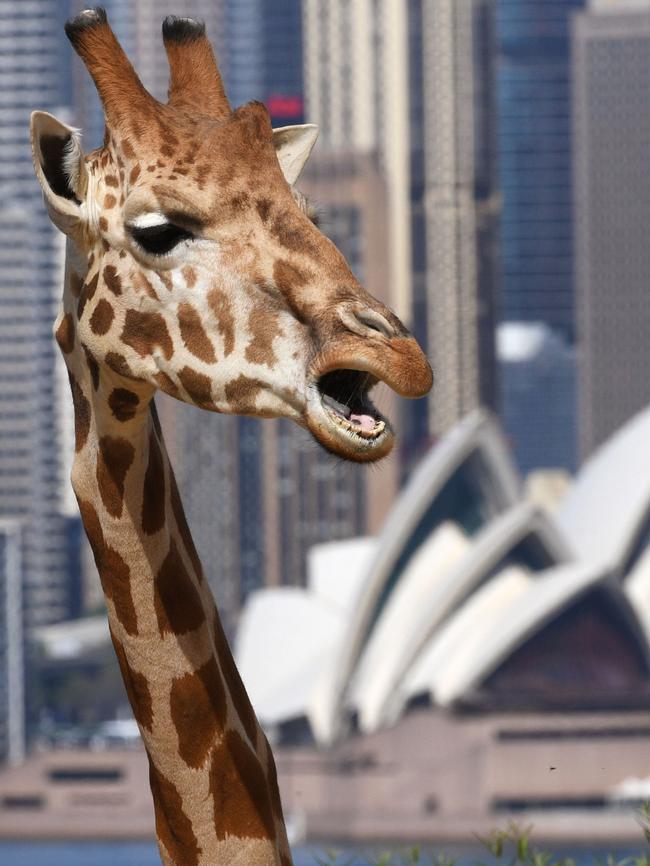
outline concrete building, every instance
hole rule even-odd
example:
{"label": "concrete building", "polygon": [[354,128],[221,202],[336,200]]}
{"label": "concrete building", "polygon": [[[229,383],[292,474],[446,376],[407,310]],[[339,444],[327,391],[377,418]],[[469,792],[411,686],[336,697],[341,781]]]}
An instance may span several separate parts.
{"label": "concrete building", "polygon": [[24,575],[22,557],[23,553],[21,527],[17,521],[0,520],[0,764],[20,764],[25,754],[24,667],[24,645],[22,583]]}
{"label": "concrete building", "polygon": [[36,0],[27,4],[0,2],[0,174],[2,238],[0,245],[2,310],[0,314],[1,341],[0,360],[0,490],[0,516],[24,518],[25,617],[27,626],[60,620],[70,615],[76,604],[69,581],[68,525],[64,515],[63,414],[59,389],[61,371],[51,330],[56,316],[63,275],[63,242],[44,211],[40,189],[33,174],[29,140],[29,115],[35,107],[70,116],[71,88],[71,66],[61,34],[68,7],[62,0]]}
{"label": "concrete building", "polygon": [[650,121],[650,96],[645,85],[650,71],[650,4],[598,2],[576,19],[574,32],[575,152],[578,332],[580,344],[579,379],[579,431],[581,456],[586,457],[616,429],[650,401],[650,387],[644,372],[650,362],[647,337],[650,326],[650,313],[647,302],[647,286],[650,279],[650,254],[644,229],[647,220],[646,203],[650,197],[650,178],[646,150]]}
{"label": "concrete building", "polygon": [[494,4],[491,0],[423,0],[422,5],[422,37],[424,196],[426,267],[427,348],[437,379],[435,394],[429,401],[429,430],[436,436],[446,431],[469,412],[480,406],[497,408],[495,337],[497,286],[497,228],[498,206],[496,167],[494,48],[493,44]]}
{"label": "concrete building", "polygon": [[325,3],[318,0],[303,0],[304,76],[306,119],[320,125],[319,151],[375,153],[386,184],[389,246],[386,262],[390,275],[391,301],[397,314],[407,323],[411,320],[409,197],[408,74],[407,36],[408,16],[407,5],[395,0],[361,0],[353,4],[340,0]]}

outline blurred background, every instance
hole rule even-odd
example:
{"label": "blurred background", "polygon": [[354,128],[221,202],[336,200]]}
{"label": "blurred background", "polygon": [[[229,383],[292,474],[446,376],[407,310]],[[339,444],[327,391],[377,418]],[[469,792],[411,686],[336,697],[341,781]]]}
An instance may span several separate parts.
{"label": "blurred background", "polygon": [[[233,106],[262,99],[277,125],[318,122],[321,136],[299,186],[360,280],[410,326],[430,358],[437,380],[430,398],[410,403],[382,393],[379,406],[394,418],[400,444],[389,460],[372,469],[339,463],[290,423],[217,416],[162,398],[158,408],[195,539],[253,702],[276,748],[285,807],[294,839],[467,839],[514,815],[534,824],[545,838],[598,845],[640,837],[631,812],[650,795],[650,247],[650,0],[106,0],[110,22],[150,92],[164,99],[168,72],[159,29],[167,13],[205,19]],[[67,378],[51,333],[61,294],[64,242],[46,216],[32,168],[27,128],[31,109],[45,109],[83,130],[85,151],[101,145],[104,121],[91,80],[63,34],[63,22],[84,6],[71,0],[0,0],[0,837],[151,837],[152,821],[144,757],[109,642],[101,590],[69,483],[74,430]]]}

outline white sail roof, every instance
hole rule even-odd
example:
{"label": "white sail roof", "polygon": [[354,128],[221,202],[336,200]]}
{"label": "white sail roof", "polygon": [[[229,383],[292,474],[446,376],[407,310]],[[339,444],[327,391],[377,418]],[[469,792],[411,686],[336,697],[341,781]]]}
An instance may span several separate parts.
{"label": "white sail roof", "polygon": [[[496,424],[487,412],[476,411],[461,421],[430,452],[420,465],[399,498],[384,527],[360,597],[337,657],[332,660],[314,696],[309,714],[316,737],[321,742],[331,742],[338,733],[345,691],[371,631],[399,578],[399,574],[409,557],[441,521],[436,519],[436,503],[446,484],[465,467],[480,492],[481,502],[469,503],[476,508],[473,517],[486,521],[514,504],[519,494],[519,480],[507,447]],[[432,524],[428,532],[425,524],[429,514]]]}
{"label": "white sail roof", "polygon": [[317,682],[325,666],[341,642],[376,542],[368,537],[318,545],[311,550],[308,559],[308,588],[280,587],[261,590],[251,595],[244,609],[237,635],[235,654],[241,675],[262,724],[268,727],[306,715]]}
{"label": "white sail roof", "polygon": [[608,574],[590,564],[573,564],[560,565],[537,576],[520,567],[508,567],[481,588],[452,616],[415,663],[403,685],[405,701],[416,695],[429,694],[432,702],[442,706],[453,704],[488,676],[494,669],[532,634],[557,615],[574,599],[588,588],[608,581]]}
{"label": "white sail roof", "polygon": [[[396,705],[402,692],[400,686],[421,651],[449,616],[476,588],[486,581],[501,561],[508,557],[518,561],[525,559],[525,554],[516,550],[523,540],[531,540],[548,559],[548,563],[557,564],[567,561],[570,555],[566,544],[545,512],[526,502],[521,502],[487,524],[470,545],[466,539],[459,554],[446,567],[436,558],[434,548],[435,538],[421,548],[413,565],[424,575],[423,590],[410,606],[410,621],[398,630],[396,624],[390,629],[387,623],[393,623],[392,604],[385,618],[387,625],[382,631],[383,641],[372,656],[365,652],[355,682],[353,703],[358,712],[360,729],[368,732],[376,730],[388,721],[389,706],[392,717],[403,708]],[[409,565],[395,594],[409,594],[410,570]]]}
{"label": "white sail roof", "polygon": [[383,704],[386,694],[392,688],[395,670],[399,669],[404,647],[408,645],[422,614],[431,611],[431,600],[436,594],[436,584],[446,576],[467,552],[470,542],[464,533],[453,523],[443,523],[421,546],[410,560],[393,594],[390,605],[385,608],[367,643],[356,671],[351,689],[350,703],[359,710],[359,722],[362,730],[372,730],[375,726],[375,707]]}
{"label": "white sail roof", "polygon": [[598,563],[613,569],[621,568],[637,536],[640,526],[650,509],[650,407],[636,416],[603,444],[584,465],[555,515],[557,522],[580,559]]}

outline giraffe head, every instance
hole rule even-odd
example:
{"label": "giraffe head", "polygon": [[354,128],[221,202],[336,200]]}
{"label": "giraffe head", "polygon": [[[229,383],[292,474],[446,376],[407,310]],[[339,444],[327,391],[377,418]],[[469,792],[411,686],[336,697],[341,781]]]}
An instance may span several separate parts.
{"label": "giraffe head", "polygon": [[161,104],[146,91],[111,30],[103,9],[85,11],[66,25],[66,33],[91,74],[103,104],[106,123],[104,146],[84,156],[76,131],[41,111],[32,116],[32,140],[36,170],[52,220],[70,237],[69,255],[82,264],[70,279],[70,329],[92,362],[211,411],[270,417],[288,417],[307,427],[321,444],[334,453],[356,461],[374,461],[389,452],[395,439],[389,424],[373,406],[368,391],[380,380],[405,397],[426,395],[432,384],[431,369],[421,350],[395,315],[363,289],[334,245],[314,226],[294,185],[316,139],[316,127],[308,125],[273,130],[265,107],[256,102],[231,110],[203,24],[189,19],[169,18],[162,25],[171,74],[168,103]]}

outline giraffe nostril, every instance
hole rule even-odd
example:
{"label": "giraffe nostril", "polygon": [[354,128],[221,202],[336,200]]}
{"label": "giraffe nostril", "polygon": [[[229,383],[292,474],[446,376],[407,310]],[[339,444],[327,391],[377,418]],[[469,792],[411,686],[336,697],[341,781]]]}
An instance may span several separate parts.
{"label": "giraffe nostril", "polygon": [[396,332],[394,328],[382,314],[370,308],[356,309],[345,308],[340,314],[340,318],[346,327],[353,332],[361,336],[368,336],[369,332],[377,334],[390,339],[396,336]]}

